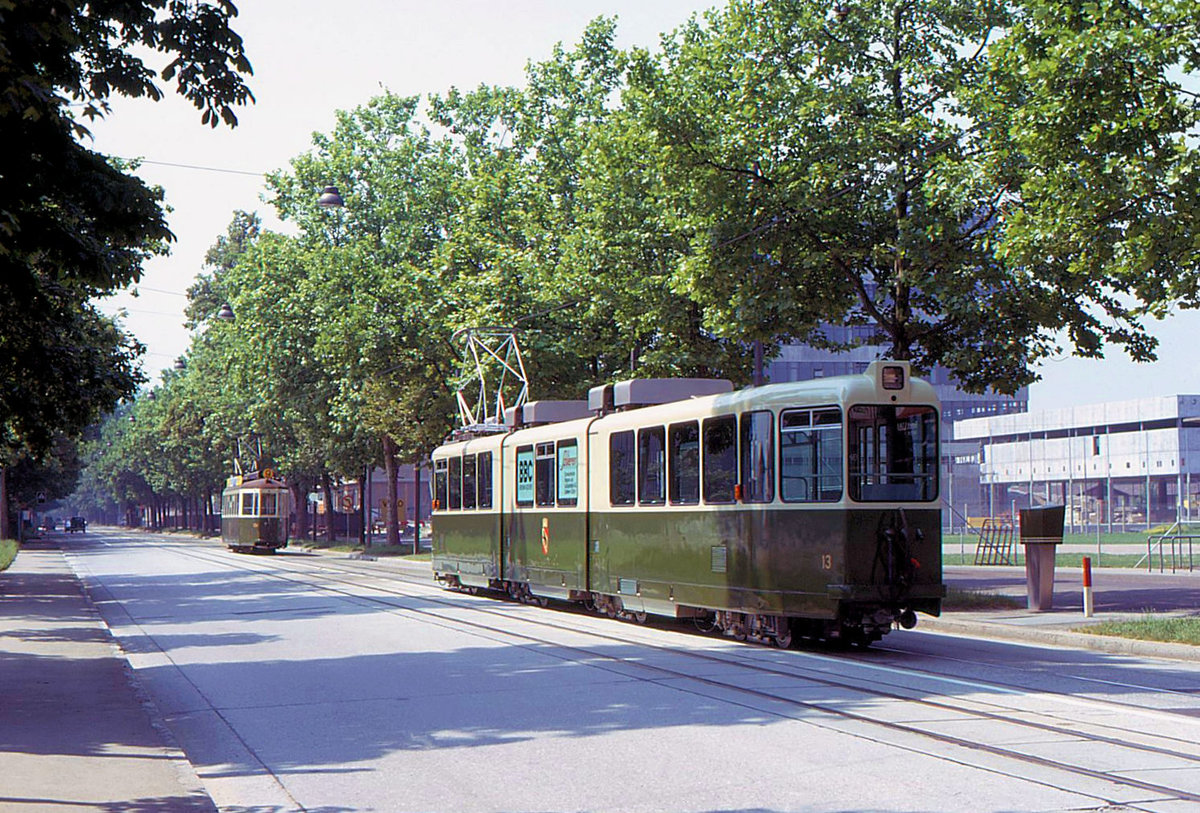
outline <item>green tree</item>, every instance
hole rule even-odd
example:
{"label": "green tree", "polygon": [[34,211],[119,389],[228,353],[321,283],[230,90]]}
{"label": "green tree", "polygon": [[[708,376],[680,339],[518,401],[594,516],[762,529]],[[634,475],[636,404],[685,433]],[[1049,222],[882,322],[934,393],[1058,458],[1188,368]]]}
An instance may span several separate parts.
{"label": "green tree", "polygon": [[[112,94],[161,98],[162,92],[138,48],[143,46],[170,59],[161,74],[201,110],[204,123],[236,122],[231,108],[252,98],[241,77],[251,71],[238,37],[228,26],[236,11],[228,1],[158,0],[97,6],[69,0],[20,0],[0,4],[0,129],[6,148],[0,152],[0,175],[5,181],[0,209],[0,378],[17,384],[0,395],[0,474],[24,454],[39,455],[59,433],[73,435],[134,390],[140,380],[133,366],[138,346],[86,303],[138,279],[143,260],[172,237],[165,225],[160,192],[149,188],[123,166],[85,148],[86,121],[107,114]],[[7,533],[7,510],[0,504],[0,536]]]}
{"label": "green tree", "polygon": [[[301,225],[300,241],[309,253],[311,273],[307,281],[309,317],[318,332],[313,349],[323,372],[337,389],[328,402],[336,434],[347,440],[332,450],[331,471],[356,478],[367,465],[381,460],[392,484],[386,521],[389,544],[399,544],[394,486],[397,462],[421,461],[446,434],[452,401],[446,382],[453,376],[453,355],[447,341],[455,287],[440,251],[449,227],[461,170],[458,157],[449,140],[434,138],[417,117],[418,99],[385,94],[352,112],[341,112],[332,135],[316,137],[314,151],[292,161],[292,172],[270,178],[280,215]],[[315,204],[319,188],[336,182],[346,203],[343,210],[323,213]],[[364,455],[362,441],[369,437],[373,451]]]}
{"label": "green tree", "polygon": [[749,368],[737,336],[723,340],[704,329],[700,308],[672,286],[671,274],[689,242],[676,227],[652,157],[657,145],[619,103],[625,83],[626,56],[615,47],[615,21],[601,18],[590,24],[575,47],[557,46],[549,60],[529,65],[525,89],[482,87],[470,93],[454,91],[432,101],[435,118],[461,139],[469,172],[447,248],[447,259],[456,266],[464,303],[463,326],[516,324],[532,330],[523,334],[537,397],[576,397],[588,385],[637,372],[643,375],[727,375],[744,380]]}
{"label": "green tree", "polygon": [[692,253],[677,265],[674,285],[703,307],[708,328],[725,335],[742,325],[767,342],[780,331],[821,343],[820,323],[872,325],[895,358],[947,365],[968,388],[1011,391],[1036,379],[1036,363],[1054,351],[1061,331],[1079,355],[1099,356],[1105,343],[1121,344],[1136,360],[1153,358],[1154,340],[1145,333],[1143,318],[1177,304],[1196,305],[1197,152],[1187,140],[1195,131],[1197,109],[1174,72],[1195,67],[1197,4],[1190,2],[970,2],[955,0],[867,0],[842,5],[796,0],[733,0],[726,9],[692,21],[673,34],[661,55],[640,54],[633,64],[626,106],[655,135],[664,189],[670,190]]}

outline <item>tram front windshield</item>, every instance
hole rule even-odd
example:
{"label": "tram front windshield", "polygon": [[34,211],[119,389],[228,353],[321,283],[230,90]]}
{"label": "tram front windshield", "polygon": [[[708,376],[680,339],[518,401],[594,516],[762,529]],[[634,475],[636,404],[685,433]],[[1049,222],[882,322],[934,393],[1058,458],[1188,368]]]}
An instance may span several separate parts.
{"label": "tram front windshield", "polygon": [[848,410],[849,457],[849,490],[851,498],[858,501],[932,501],[938,497],[937,412],[932,406],[856,405]]}

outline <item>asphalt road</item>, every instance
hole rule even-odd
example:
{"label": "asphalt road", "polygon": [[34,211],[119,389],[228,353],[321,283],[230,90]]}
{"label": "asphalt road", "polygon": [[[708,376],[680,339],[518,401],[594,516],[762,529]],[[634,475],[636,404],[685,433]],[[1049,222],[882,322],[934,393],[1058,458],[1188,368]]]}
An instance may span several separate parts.
{"label": "asphalt road", "polygon": [[67,558],[128,656],[137,677],[219,808],[231,811],[457,810],[785,811],[1186,810],[1200,804],[1200,664],[958,638],[926,632],[895,632],[868,652],[783,651],[692,634],[670,625],[644,626],[443,591],[417,569],[292,553],[273,557],[236,555],[210,544],[149,536],[90,533],[65,542]]}

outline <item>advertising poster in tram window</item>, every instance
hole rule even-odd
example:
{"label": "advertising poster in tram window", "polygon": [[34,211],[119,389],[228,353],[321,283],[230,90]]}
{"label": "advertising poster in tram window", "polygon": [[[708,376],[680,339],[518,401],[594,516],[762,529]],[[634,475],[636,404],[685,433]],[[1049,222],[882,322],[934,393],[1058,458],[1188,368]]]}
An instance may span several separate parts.
{"label": "advertising poster in tram window", "polygon": [[516,452],[516,500],[518,504],[532,504],[534,500],[534,478],[535,456],[532,447],[524,447]]}
{"label": "advertising poster in tram window", "polygon": [[578,502],[578,447],[575,441],[560,443],[558,447],[558,504],[574,505]]}

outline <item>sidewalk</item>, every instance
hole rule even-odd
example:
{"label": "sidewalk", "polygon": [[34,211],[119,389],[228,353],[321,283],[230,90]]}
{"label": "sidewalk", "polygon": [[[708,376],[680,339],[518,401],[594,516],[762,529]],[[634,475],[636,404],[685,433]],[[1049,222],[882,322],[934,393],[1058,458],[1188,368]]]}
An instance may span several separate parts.
{"label": "sidewalk", "polygon": [[1124,655],[1200,661],[1200,646],[1137,640],[1089,634],[1075,631],[1101,622],[1138,619],[1149,613],[1166,615],[1200,615],[1200,572],[1161,573],[1119,568],[1092,569],[1095,614],[1087,618],[1083,613],[1082,569],[1067,567],[1056,567],[1052,609],[1045,611],[1027,610],[1028,588],[1024,566],[972,566],[947,566],[942,577],[948,588],[1006,596],[1019,603],[1016,609],[948,612],[936,619],[921,615],[917,629],[1059,647],[1071,647]]}
{"label": "sidewalk", "polygon": [[24,546],[10,569],[0,574],[0,812],[90,811],[152,813],[216,810],[182,752],[172,744],[165,728],[155,722],[156,710],[142,698],[126,661],[113,642],[108,629],[85,598],[80,585],[54,543]]}

